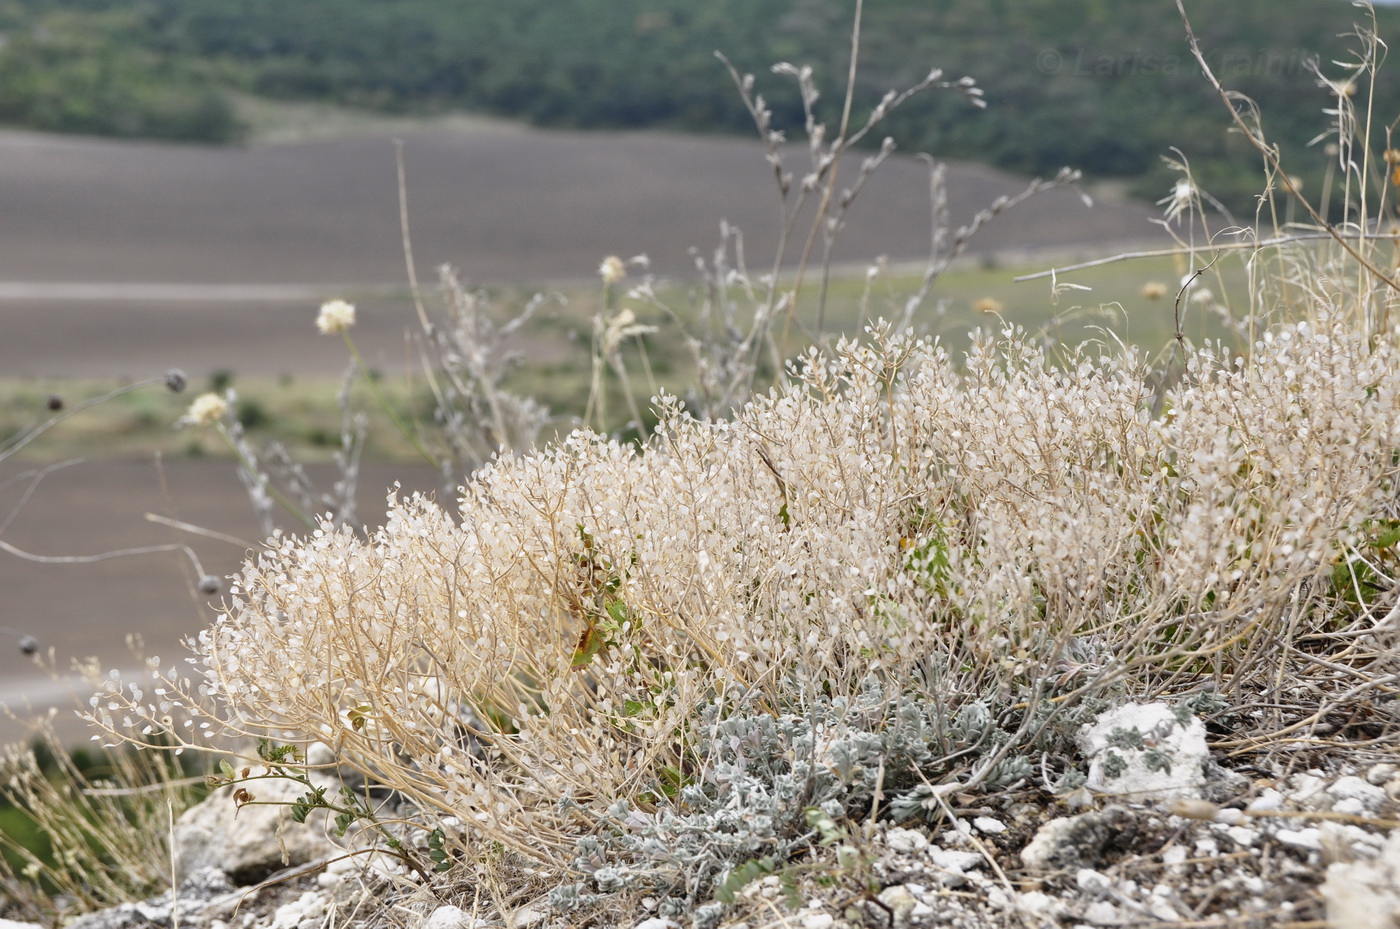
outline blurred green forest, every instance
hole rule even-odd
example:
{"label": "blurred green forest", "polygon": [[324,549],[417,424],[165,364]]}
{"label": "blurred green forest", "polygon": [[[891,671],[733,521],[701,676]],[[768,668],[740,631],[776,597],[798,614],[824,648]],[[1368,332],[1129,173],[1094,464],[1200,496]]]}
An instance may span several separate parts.
{"label": "blurred green forest", "polygon": [[[801,110],[792,80],[767,73],[777,60],[813,65],[824,95],[822,116],[835,123],[848,60],[851,0],[504,0],[0,0],[0,122],[54,131],[214,142],[238,141],[241,129],[229,91],[408,114],[465,110],[572,128],[667,128],[709,132],[751,132],[751,122],[714,51],[723,51],[741,71],[753,71],[781,126],[801,130]],[[1173,0],[868,0],[862,34],[860,105],[872,107],[886,90],[915,82],[937,66],[951,79],[969,74],[984,88],[990,108],[976,113],[956,92],[928,93],[899,110],[883,127],[903,149],[981,161],[1022,173],[1048,173],[1069,164],[1094,177],[1128,178],[1138,193],[1160,198],[1173,180],[1162,159],[1174,145],[1187,155],[1202,185],[1236,209],[1246,209],[1260,185],[1259,157],[1228,129],[1228,116],[1190,59]],[[1305,182],[1323,174],[1326,156],[1308,142],[1328,128],[1323,109],[1336,104],[1305,63],[1316,58],[1332,77],[1342,77],[1358,43],[1345,35],[1367,13],[1342,0],[1192,0],[1187,7],[1209,59],[1227,85],[1259,101],[1267,131]],[[1374,100],[1378,136],[1400,113],[1400,71],[1381,72]],[[1400,8],[1378,8],[1380,36],[1400,36]]]}

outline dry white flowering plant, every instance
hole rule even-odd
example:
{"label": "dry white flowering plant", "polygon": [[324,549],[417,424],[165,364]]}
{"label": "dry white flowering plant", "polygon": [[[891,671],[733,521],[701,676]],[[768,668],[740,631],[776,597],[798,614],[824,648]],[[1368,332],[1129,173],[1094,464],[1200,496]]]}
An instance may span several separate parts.
{"label": "dry white flowering plant", "polygon": [[[294,745],[329,744],[340,764],[391,788],[411,803],[425,831],[449,822],[455,850],[475,860],[494,845],[555,868],[608,804],[625,799],[643,811],[666,802],[668,777],[702,777],[704,760],[691,754],[700,707],[799,714],[818,696],[853,695],[871,676],[949,707],[997,694],[1080,695],[1118,683],[1136,691],[1208,685],[1224,692],[1284,674],[1294,655],[1281,636],[1332,631],[1355,613],[1329,579],[1393,507],[1400,387],[1394,336],[1365,338],[1324,312],[1261,339],[1247,359],[1207,348],[1192,353],[1184,378],[1155,405],[1146,368],[1134,354],[1079,351],[1056,363],[1014,329],[980,337],[960,367],[936,344],[872,330],[869,345],[844,341],[832,355],[806,355],[789,387],[747,404],[730,422],[697,422],[668,400],[656,435],[640,450],[580,431],[543,453],[492,463],[465,487],[459,520],[423,499],[393,500],[387,525],[367,539],[328,524],[303,537],[279,536],[242,571],[225,614],[198,640],[193,675],[154,668],[150,682],[111,682],[93,700],[92,721],[113,738],[201,747],[217,736],[250,736]],[[986,771],[963,771],[970,788]]]}

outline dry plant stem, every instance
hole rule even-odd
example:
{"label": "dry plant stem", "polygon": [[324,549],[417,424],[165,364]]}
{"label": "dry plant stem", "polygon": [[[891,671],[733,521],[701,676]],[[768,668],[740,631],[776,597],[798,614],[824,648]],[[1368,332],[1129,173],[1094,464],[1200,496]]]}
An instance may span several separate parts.
{"label": "dry plant stem", "polygon": [[[1025,282],[1119,262],[1180,255],[1183,251],[1178,247],[1126,252],[1103,258],[1091,260],[1017,276],[1013,278],[1013,282]],[[1316,240],[1332,240],[1339,236],[1356,238],[1360,236],[1336,230],[1331,232],[1300,233],[1272,237],[1258,241],[1238,242],[1211,242],[1212,251],[1251,251]],[[1386,240],[1400,242],[1400,233],[1386,233],[1374,232],[1365,237],[1370,240]]]}
{"label": "dry plant stem", "polygon": [[255,547],[252,542],[224,533],[219,532],[154,513],[148,512],[143,514],[143,518],[147,521],[162,525],[195,535],[226,543],[245,550]]}
{"label": "dry plant stem", "polygon": [[[817,235],[824,227],[845,146],[839,146],[834,151],[829,175],[801,255],[793,284],[788,293],[788,306],[782,335],[778,343],[778,352],[783,357],[789,357],[788,339],[791,325],[805,273]],[[857,0],[852,28],[849,65],[840,125],[838,131],[838,140],[845,140],[848,131],[858,67],[860,30],[863,14],[863,0]],[[820,321],[824,316],[827,280],[829,272],[829,256],[823,267],[823,278],[816,336],[821,337],[822,327]],[[775,372],[775,377],[780,377],[782,372]]]}
{"label": "dry plant stem", "polygon": [[[273,483],[266,472],[259,466],[253,451],[243,438],[240,425],[233,420],[233,432],[222,422],[215,423],[214,428],[238,459],[240,464],[239,472],[248,484],[251,493],[254,486],[269,499],[273,500],[298,521],[308,528],[314,527],[314,519],[283,494]],[[271,534],[270,515],[262,512],[265,533]]]}
{"label": "dry plant stem", "polygon": [[[179,886],[176,868],[178,863],[176,855],[170,854],[170,883],[172,900],[171,901],[172,908],[171,917],[172,929],[179,929]],[[175,835],[175,822],[176,816],[173,801],[167,799],[166,804],[168,828],[167,833],[168,847],[172,850],[176,848]]]}
{"label": "dry plant stem", "polygon": [[985,225],[1006,211],[1045,191],[1077,184],[1081,176],[1079,172],[1066,168],[1049,181],[1037,177],[1020,193],[1011,197],[1000,197],[989,207],[979,211],[967,225],[957,228],[949,241],[947,233],[946,193],[943,180],[944,170],[942,165],[925,156],[930,168],[930,201],[932,230],[929,256],[919,288],[906,301],[903,317],[906,324],[927,298],[939,278],[956,259],[962,255],[973,238]]}
{"label": "dry plant stem", "polygon": [[425,332],[430,329],[430,324],[424,305],[413,256],[406,185],[406,171],[404,163],[404,142],[400,139],[394,139],[395,159],[401,242],[411,292],[421,328]]}
{"label": "dry plant stem", "polygon": [[27,479],[29,482],[20,499],[0,526],[0,535],[4,532],[32,498],[40,483],[50,474],[58,470],[81,463],[83,459],[75,458],[45,466],[37,471],[30,471],[16,476],[0,484],[0,489],[15,481]]}
{"label": "dry plant stem", "polygon": [[0,539],[0,550],[30,562],[46,564],[93,564],[119,558],[178,551],[187,558],[197,574],[202,576],[204,572],[197,556],[193,550],[187,546],[176,543],[120,549],[87,556],[47,556],[30,553]]}
{"label": "dry plant stem", "polygon": [[1262,140],[1256,131],[1251,129],[1240,116],[1229,92],[1225,90],[1207,62],[1192,28],[1182,0],[1175,0],[1186,31],[1188,43],[1201,69],[1230,113],[1233,121],[1253,147],[1259,152],[1278,177],[1284,188],[1306,211],[1318,227],[1324,229],[1360,267],[1393,290],[1400,291],[1400,283],[1377,267],[1369,258],[1356,248],[1328,222],[1304,196],[1284,170],[1276,151]]}
{"label": "dry plant stem", "polygon": [[354,362],[378,403],[387,414],[404,437],[427,463],[436,468],[441,467],[441,461],[425,447],[417,431],[410,428],[380,388],[377,378],[373,376],[350,335],[347,330],[342,330],[341,335]]}
{"label": "dry plant stem", "polygon": [[154,385],[165,383],[165,376],[140,381],[114,389],[98,397],[89,399],[57,413],[33,428],[23,432],[0,446],[0,460],[7,458],[21,450],[50,429],[74,415],[123,395]]}

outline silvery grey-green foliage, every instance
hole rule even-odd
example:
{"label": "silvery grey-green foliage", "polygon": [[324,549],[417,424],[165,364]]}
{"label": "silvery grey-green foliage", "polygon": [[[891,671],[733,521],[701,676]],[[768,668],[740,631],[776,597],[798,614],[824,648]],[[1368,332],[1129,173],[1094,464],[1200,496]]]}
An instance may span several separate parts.
{"label": "silvery grey-green foliage", "polygon": [[[941,819],[943,809],[926,802],[931,795],[928,779],[941,780],[970,745],[975,755],[1010,737],[996,728],[990,710],[981,700],[967,703],[949,720],[941,720],[932,704],[871,676],[852,697],[818,697],[804,712],[724,714],[719,702],[704,707],[698,727],[697,768],[671,798],[658,796],[645,809],[621,800],[609,805],[596,830],[578,840],[573,866],[585,879],[552,895],[554,906],[567,910],[587,905],[624,889],[660,898],[661,916],[687,914],[712,897],[716,886],[743,867],[758,872],[778,869],[778,863],[801,862],[803,854],[823,839],[810,825],[808,811],[816,809],[837,822],[867,815],[877,790],[888,793],[890,814],[896,819]],[[1024,777],[1030,770],[1028,759],[1013,756],[1004,762],[1007,774]],[[562,807],[581,812],[577,803],[565,798]]]}

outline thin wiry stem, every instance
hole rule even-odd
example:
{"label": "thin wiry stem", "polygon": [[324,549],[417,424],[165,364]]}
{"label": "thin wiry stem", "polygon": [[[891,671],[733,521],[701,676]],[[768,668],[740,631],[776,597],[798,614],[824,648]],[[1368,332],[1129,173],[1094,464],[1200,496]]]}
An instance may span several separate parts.
{"label": "thin wiry stem", "polygon": [[1182,19],[1192,53],[1206,77],[1230,113],[1232,120],[1252,146],[1259,152],[1278,177],[1284,188],[1305,210],[1317,226],[1325,230],[1329,237],[1338,243],[1348,256],[1375,278],[1394,290],[1400,291],[1400,282],[1379,268],[1319,213],[1298,187],[1293,178],[1286,173],[1276,150],[1259,137],[1258,133],[1247,125],[1232,102],[1232,94],[1225,89],[1208,64],[1193,30],[1182,0],[1174,0]]}

